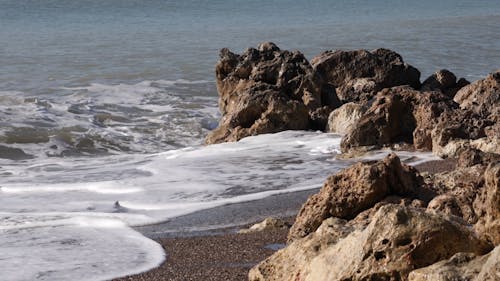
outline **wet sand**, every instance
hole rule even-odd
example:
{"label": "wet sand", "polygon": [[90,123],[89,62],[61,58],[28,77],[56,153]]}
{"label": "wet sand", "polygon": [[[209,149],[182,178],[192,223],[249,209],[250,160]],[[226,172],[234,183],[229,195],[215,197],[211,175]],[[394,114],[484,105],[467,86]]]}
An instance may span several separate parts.
{"label": "wet sand", "polygon": [[[167,254],[167,259],[161,266],[141,274],[115,279],[120,281],[127,280],[141,281],[150,280],[167,280],[171,281],[192,280],[227,281],[236,280],[247,280],[248,270],[256,264],[272,254],[276,250],[265,247],[272,244],[284,245],[288,229],[269,231],[247,234],[238,234],[239,225],[249,225],[270,216],[281,217],[292,223],[296,214],[309,195],[316,193],[318,189],[276,195],[260,200],[228,205],[198,212],[170,220],[162,224],[152,225],[136,228],[145,235],[156,240],[163,246]],[[415,166],[420,172],[437,173],[452,170],[456,165],[456,159],[447,159],[428,162]]]}

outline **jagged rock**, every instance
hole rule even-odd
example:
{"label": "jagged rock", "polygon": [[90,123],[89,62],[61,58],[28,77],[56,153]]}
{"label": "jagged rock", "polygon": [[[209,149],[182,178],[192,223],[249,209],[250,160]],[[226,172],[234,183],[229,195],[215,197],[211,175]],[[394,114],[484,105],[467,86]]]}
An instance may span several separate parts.
{"label": "jagged rock", "polygon": [[474,203],[474,208],[480,220],[475,224],[476,229],[495,245],[500,245],[500,161],[489,165],[484,174],[485,186],[480,195],[476,199]]}
{"label": "jagged rock", "polygon": [[306,237],[295,241],[250,270],[248,279],[252,281],[263,280],[293,280],[297,281],[318,280],[407,280],[408,274],[415,269],[421,268],[450,257],[459,252],[470,252],[481,256],[491,250],[491,246],[477,238],[474,232],[465,225],[447,220],[438,215],[429,214],[413,208],[390,204],[381,207],[373,217],[370,223],[364,230],[356,229],[343,238],[342,231],[335,230],[331,236],[326,231],[313,233]]}
{"label": "jagged rock", "polygon": [[485,79],[479,80],[469,85],[462,88],[454,97],[454,101],[460,104],[460,108],[471,110],[477,114],[485,118],[493,114],[497,116],[492,120],[498,120],[500,109],[500,70],[487,76]]}
{"label": "jagged rock", "polygon": [[247,136],[265,133],[272,133],[286,130],[319,129],[323,130],[326,125],[326,121],[331,110],[339,105],[334,88],[328,85],[323,79],[312,67],[303,55],[297,51],[292,52],[280,50],[275,44],[267,42],[259,45],[258,49],[250,48],[241,55],[234,54],[227,49],[221,49],[220,60],[216,66],[216,79],[219,96],[219,106],[222,116],[218,128],[209,134],[206,140],[208,144],[230,141],[236,141]]}
{"label": "jagged rock", "polygon": [[401,85],[409,85],[415,88],[420,88],[420,72],[415,68],[405,63],[400,55],[390,50],[384,49],[378,49],[371,51],[364,50],[348,51],[327,51],[313,58],[311,63],[315,69],[323,75],[330,84],[337,88],[337,94],[343,103],[350,102],[366,101],[372,98],[380,89]]}
{"label": "jagged rock", "polygon": [[422,179],[414,168],[401,163],[399,158],[394,154],[390,154],[385,159],[376,162],[358,163],[328,178],[319,192],[308,199],[299,212],[288,236],[288,241],[303,237],[315,231],[326,218],[333,217],[345,219],[352,219],[361,212],[372,207],[386,197],[392,195],[396,195],[421,199],[428,202],[430,194],[424,185]]}
{"label": "jagged rock", "polygon": [[443,261],[433,264],[433,265],[410,272],[408,279],[410,281],[488,281],[495,281],[500,279],[500,247],[496,247],[493,251],[485,255],[479,257],[472,253],[458,253],[456,254],[448,260]]}
{"label": "jagged rock", "polygon": [[432,131],[445,113],[451,112],[457,108],[456,104],[449,98],[439,92],[421,92],[407,86],[400,86],[382,90],[377,95],[373,103],[354,126],[352,130],[343,138],[341,145],[343,152],[347,152],[353,149],[362,149],[362,147],[370,147],[377,148],[395,143],[401,142],[412,144],[418,149],[431,150],[433,145],[432,136]]}
{"label": "jagged rock", "polygon": [[483,175],[486,167],[480,165],[466,168],[458,168],[452,171],[427,175],[424,179],[428,187],[434,191],[438,195],[430,201],[427,207],[427,212],[444,214],[449,215],[453,215],[461,218],[469,224],[475,224],[478,219],[474,206],[474,201],[484,187],[484,179]]}
{"label": "jagged rock", "polygon": [[269,217],[259,223],[257,223],[246,229],[242,229],[237,232],[242,234],[249,233],[264,231],[267,230],[276,229],[289,228],[290,226],[288,223],[281,219],[277,218]]}
{"label": "jagged rock", "polygon": [[345,134],[349,132],[355,123],[357,122],[364,112],[366,110],[364,106],[350,102],[352,103],[347,103],[336,109],[331,112],[328,119],[327,132],[337,133],[341,134]]}
{"label": "jagged rock", "polygon": [[453,73],[445,69],[443,69],[436,72],[426,79],[422,84],[421,91],[433,91],[438,90],[447,96],[453,98],[457,91],[467,85],[471,83],[463,78],[459,78],[458,82],[456,77]]}

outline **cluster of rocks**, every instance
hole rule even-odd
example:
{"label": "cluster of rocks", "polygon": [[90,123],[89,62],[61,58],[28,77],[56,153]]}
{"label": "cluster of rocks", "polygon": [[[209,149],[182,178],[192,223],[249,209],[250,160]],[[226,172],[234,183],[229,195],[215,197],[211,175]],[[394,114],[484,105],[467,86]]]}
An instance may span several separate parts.
{"label": "cluster of rocks", "polygon": [[446,70],[440,70],[420,83],[420,71],[404,62],[400,55],[387,49],[325,52],[308,62],[300,52],[281,51],[274,43],[263,43],[256,49],[250,48],[240,56],[223,48],[216,72],[222,118],[218,127],[207,138],[206,143],[236,141],[246,136],[290,130],[321,130],[342,134],[341,150],[347,156],[385,147],[430,151],[441,157],[457,159],[457,168],[445,172],[420,174],[417,170],[400,162],[399,158],[392,154],[380,161],[358,163],[328,178],[319,192],[309,198],[303,206],[289,232],[288,245],[252,269],[248,276],[252,280],[500,280],[500,122],[500,71],[472,83]]}

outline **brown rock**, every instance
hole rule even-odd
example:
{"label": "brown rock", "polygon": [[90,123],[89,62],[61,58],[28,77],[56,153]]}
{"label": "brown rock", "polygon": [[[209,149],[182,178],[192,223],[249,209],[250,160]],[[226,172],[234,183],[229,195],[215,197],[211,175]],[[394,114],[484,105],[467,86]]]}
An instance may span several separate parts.
{"label": "brown rock", "polygon": [[249,280],[253,281],[262,280],[293,280],[297,281],[316,280],[407,280],[409,273],[416,269],[428,266],[441,260],[449,258],[459,252],[470,252],[480,256],[492,249],[490,245],[478,239],[474,233],[465,225],[447,220],[438,215],[429,214],[413,208],[389,204],[381,207],[373,217],[370,223],[364,230],[356,229],[345,237],[340,236],[338,231],[333,231],[333,236],[326,232],[317,232],[296,241],[276,253],[252,269],[249,274]]}
{"label": "brown rock", "polygon": [[436,72],[426,79],[422,84],[421,90],[424,91],[436,91],[436,90],[440,91],[447,96],[453,98],[457,91],[471,83],[466,80],[462,78],[457,81],[456,77],[453,73],[445,69],[443,69]]}
{"label": "brown rock", "polygon": [[328,119],[327,132],[342,134],[348,133],[363,114],[366,109],[362,105],[350,102],[352,103],[347,103],[336,109],[331,112]]}
{"label": "brown rock", "polygon": [[314,68],[323,75],[330,84],[337,88],[337,93],[342,102],[349,102],[366,101],[372,98],[380,89],[401,85],[409,85],[415,88],[420,88],[420,72],[415,68],[405,63],[400,55],[390,50],[384,49],[377,49],[372,51],[363,50],[349,51],[328,51],[321,54],[312,59],[311,62]]}
{"label": "brown rock", "polygon": [[492,242],[495,246],[500,244],[500,162],[489,164],[484,174],[485,183],[485,187],[480,195],[476,199],[474,203],[474,207],[479,218],[479,220],[475,226],[477,230],[485,236],[487,240]]}
{"label": "brown rock", "polygon": [[221,49],[220,60],[216,66],[216,79],[219,96],[219,106],[222,116],[218,128],[209,134],[206,140],[207,143],[215,143],[229,141],[236,141],[247,136],[265,133],[272,133],[285,130],[318,129],[325,129],[326,121],[331,110],[339,104],[333,87],[328,86],[300,52],[281,51],[275,44],[267,42],[262,44],[256,49],[250,48],[241,55],[234,54],[227,49]]}
{"label": "brown rock", "polygon": [[454,98],[454,101],[461,105],[459,106],[464,109],[471,110],[484,118],[488,117],[493,114],[497,116],[493,118],[489,117],[494,120],[498,120],[498,116],[500,105],[500,70],[491,74],[484,79],[475,82],[469,85],[464,87],[458,92]]}
{"label": "brown rock", "polygon": [[372,207],[387,196],[394,195],[423,199],[425,201],[429,200],[429,196],[421,178],[413,167],[401,164],[400,160],[394,153],[377,162],[358,163],[328,178],[319,192],[308,199],[301,209],[289,233],[289,241],[303,237],[315,231],[326,218],[333,217],[345,219],[352,219],[361,212]]}

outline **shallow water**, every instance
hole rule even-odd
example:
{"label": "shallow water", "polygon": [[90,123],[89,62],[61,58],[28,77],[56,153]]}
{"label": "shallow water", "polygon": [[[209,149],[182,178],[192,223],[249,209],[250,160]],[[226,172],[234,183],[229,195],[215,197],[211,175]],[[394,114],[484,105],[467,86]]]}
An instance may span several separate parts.
{"label": "shallow water", "polygon": [[[201,147],[203,138],[217,123],[219,117],[213,71],[220,48],[228,47],[238,53],[263,41],[272,40],[284,49],[299,49],[309,58],[329,49],[390,48],[401,53],[406,61],[421,70],[423,79],[436,70],[446,68],[470,80],[476,80],[500,66],[499,4],[497,0],[391,1],[377,2],[365,0],[343,1],[307,1],[301,4],[291,0],[257,1],[88,0],[80,1],[46,0],[0,0],[0,269],[3,280],[101,280],[149,269],[161,262],[165,256],[160,246],[129,228],[220,205],[257,199],[277,193],[320,187],[326,176],[351,163],[334,159],[339,147],[340,136],[310,132],[286,132],[249,138],[237,143]],[[432,159],[430,155],[420,154],[417,159]],[[373,154],[378,159],[388,152]],[[402,153],[402,157],[411,158],[412,154]],[[14,270],[21,266],[30,270]]]}

